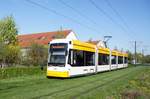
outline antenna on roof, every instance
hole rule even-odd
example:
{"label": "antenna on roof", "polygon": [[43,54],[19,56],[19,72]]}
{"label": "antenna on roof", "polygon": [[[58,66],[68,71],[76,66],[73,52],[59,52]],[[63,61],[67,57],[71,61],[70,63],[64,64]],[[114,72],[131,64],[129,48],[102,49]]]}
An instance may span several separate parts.
{"label": "antenna on roof", "polygon": [[92,42],[92,38],[89,38],[88,42]]}
{"label": "antenna on roof", "polygon": [[60,31],[63,31],[63,29],[61,25],[60,27]]}
{"label": "antenna on roof", "polygon": [[117,45],[116,47],[115,45],[114,50],[118,50]]}

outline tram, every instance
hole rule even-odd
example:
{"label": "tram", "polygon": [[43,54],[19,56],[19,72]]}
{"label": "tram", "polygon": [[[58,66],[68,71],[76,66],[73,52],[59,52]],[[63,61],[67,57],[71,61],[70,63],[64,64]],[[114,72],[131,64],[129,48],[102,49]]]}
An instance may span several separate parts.
{"label": "tram", "polygon": [[50,42],[49,45],[47,69],[47,77],[59,77],[66,78],[83,75],[92,74],[104,71],[115,70],[115,69],[124,68],[128,66],[128,54],[126,53],[115,50],[110,50],[109,48],[105,48],[99,47],[96,45],[90,43],[84,42],[77,40],[70,40],[72,41],[65,39],[55,39]]}

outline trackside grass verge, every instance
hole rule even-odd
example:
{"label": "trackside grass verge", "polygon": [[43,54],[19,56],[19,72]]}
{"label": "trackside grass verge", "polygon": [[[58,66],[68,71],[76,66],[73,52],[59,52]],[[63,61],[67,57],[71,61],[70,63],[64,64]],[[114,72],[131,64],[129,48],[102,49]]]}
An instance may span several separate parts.
{"label": "trackside grass verge", "polygon": [[31,75],[38,75],[45,74],[46,73],[46,69],[42,71],[41,72],[40,67],[10,67],[6,68],[2,68],[4,69],[0,68],[0,79],[6,79],[16,77],[26,76]]}
{"label": "trackside grass verge", "polygon": [[[88,76],[75,78],[67,79],[55,79],[53,78],[47,79],[45,73],[39,74],[37,76],[36,72],[35,74],[17,77],[2,79],[0,81],[0,98],[3,99],[40,99],[91,99],[131,99],[130,96],[137,97],[132,99],[142,99],[149,98],[149,87],[150,67],[146,66],[138,66],[136,67],[132,67],[113,71],[109,72],[99,73],[95,75]],[[136,92],[135,94],[133,93]]]}
{"label": "trackside grass verge", "polygon": [[128,99],[126,98],[133,99],[150,99],[150,67],[148,68],[147,69],[143,71],[135,77],[133,78],[135,79],[130,80],[126,86],[125,87],[121,94],[123,99]]}

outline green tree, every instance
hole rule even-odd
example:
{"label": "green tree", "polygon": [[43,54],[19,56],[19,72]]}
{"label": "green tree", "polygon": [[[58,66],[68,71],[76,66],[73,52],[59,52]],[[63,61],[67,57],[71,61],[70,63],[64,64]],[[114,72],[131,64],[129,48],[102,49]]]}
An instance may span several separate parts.
{"label": "green tree", "polygon": [[146,55],[145,57],[144,55],[144,59],[143,62],[146,63],[150,63],[150,55]]}
{"label": "green tree", "polygon": [[18,61],[18,57],[19,51],[20,51],[18,46],[16,45],[18,44],[17,41],[17,37],[18,31],[16,27],[16,24],[13,17],[12,16],[8,16],[0,20],[0,62],[1,68],[3,64],[6,65],[7,65],[11,64],[16,63],[17,59]]}
{"label": "green tree", "polygon": [[137,53],[137,61],[138,63],[142,63],[143,59],[143,54],[141,53]]}
{"label": "green tree", "polygon": [[134,60],[134,55],[129,51],[127,51],[128,55],[128,63],[132,64],[133,58]]}
{"label": "green tree", "polygon": [[20,54],[21,56],[20,51],[20,47],[19,46],[9,45],[5,47],[7,48],[6,49],[7,53],[5,58],[5,62],[6,62],[8,66],[9,64],[9,66],[13,64],[19,64],[20,62]]}
{"label": "green tree", "polygon": [[7,54],[6,50],[6,46],[0,41],[0,67],[3,67],[3,65],[5,62],[5,58],[7,55],[5,54]]}
{"label": "green tree", "polygon": [[27,52],[27,59],[31,66],[32,65],[36,66],[39,65],[46,65],[47,63],[48,52],[48,48],[42,45],[41,45],[34,43],[33,43]]}
{"label": "green tree", "polygon": [[14,44],[13,45],[17,44],[17,39],[18,31],[16,27],[16,24],[13,17],[12,16],[8,16],[6,17],[1,20],[0,21],[0,37],[1,41],[8,45],[10,44]]}
{"label": "green tree", "polygon": [[[145,59],[142,53],[136,53],[137,63],[141,63],[140,64],[144,62],[145,62],[146,58]],[[128,55],[128,58],[129,62],[127,63],[132,63],[135,58],[135,54],[129,51],[127,51]]]}

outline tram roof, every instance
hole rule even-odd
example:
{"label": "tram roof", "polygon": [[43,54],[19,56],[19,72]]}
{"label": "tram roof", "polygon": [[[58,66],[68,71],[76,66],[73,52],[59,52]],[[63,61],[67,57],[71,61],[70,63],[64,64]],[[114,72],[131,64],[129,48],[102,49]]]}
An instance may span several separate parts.
{"label": "tram roof", "polygon": [[122,56],[128,57],[128,54],[127,53],[115,50],[112,50],[111,54],[113,55]]}
{"label": "tram roof", "polygon": [[73,49],[80,50],[88,51],[93,52],[95,52],[95,49],[96,45],[89,43],[83,42],[78,40],[74,40],[72,41],[73,47]]}
{"label": "tram roof", "polygon": [[[95,46],[97,45],[86,42],[83,42],[78,40],[72,40],[73,48],[73,49],[80,50],[88,51],[92,52],[96,52],[95,48],[97,47]],[[111,52],[111,54],[117,56],[123,56],[128,57],[128,54],[120,51],[114,50],[111,51],[109,48],[98,47],[98,53],[106,54],[110,54],[110,50]]]}
{"label": "tram roof", "polygon": [[105,48],[99,47],[98,49],[98,53],[106,54],[110,54],[110,49],[109,48]]}

